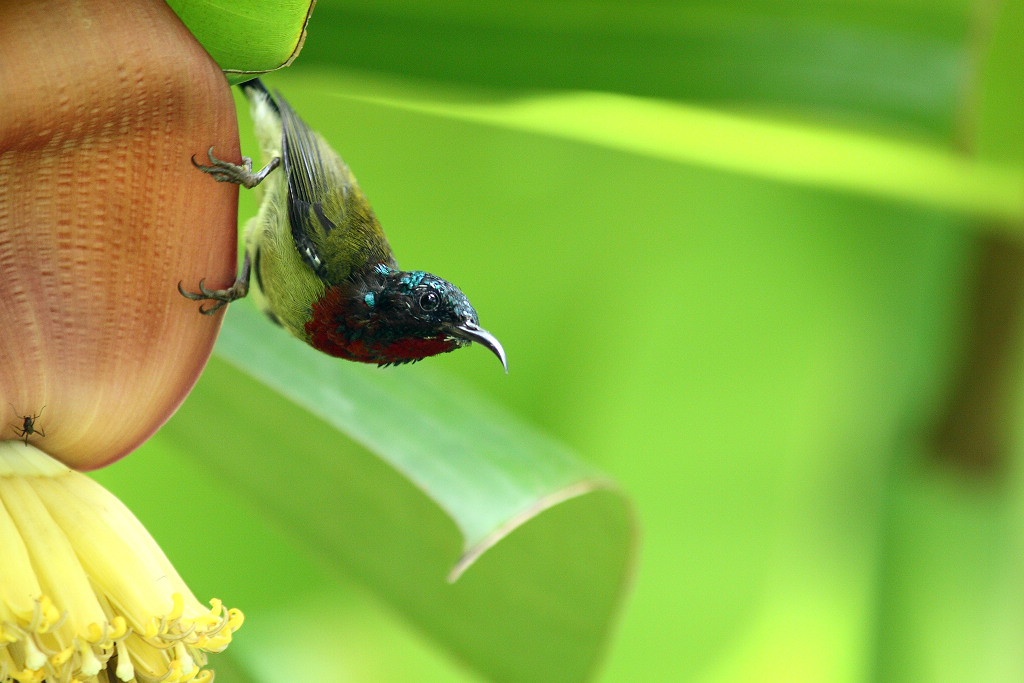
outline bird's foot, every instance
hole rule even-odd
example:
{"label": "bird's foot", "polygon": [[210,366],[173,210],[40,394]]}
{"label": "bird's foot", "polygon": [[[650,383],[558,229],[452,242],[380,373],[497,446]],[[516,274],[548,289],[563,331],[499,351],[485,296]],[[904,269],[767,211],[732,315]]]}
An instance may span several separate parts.
{"label": "bird's foot", "polygon": [[210,306],[200,305],[199,310],[202,315],[212,315],[226,304],[246,296],[248,292],[248,282],[240,279],[236,280],[232,286],[226,289],[214,290],[207,289],[204,284],[205,278],[199,282],[199,293],[185,291],[179,281],[178,290],[181,295],[191,300],[198,301],[210,301],[217,302]]}
{"label": "bird's foot", "polygon": [[269,163],[257,172],[252,172],[252,160],[247,157],[242,157],[242,166],[216,158],[212,153],[213,148],[211,145],[207,154],[211,164],[208,166],[197,163],[193,154],[191,161],[196,168],[210,175],[219,182],[228,182],[238,184],[250,189],[256,186],[273,170],[282,162],[279,157],[272,158]]}

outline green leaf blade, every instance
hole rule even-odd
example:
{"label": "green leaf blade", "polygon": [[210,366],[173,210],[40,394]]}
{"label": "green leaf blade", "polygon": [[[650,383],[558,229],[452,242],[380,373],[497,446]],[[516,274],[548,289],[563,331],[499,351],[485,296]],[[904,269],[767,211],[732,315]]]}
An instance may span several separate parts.
{"label": "green leaf blade", "polygon": [[257,74],[279,69],[290,64],[302,49],[308,23],[316,0],[276,0],[272,2],[227,0],[208,0],[204,2],[185,0],[169,0],[169,5],[223,70],[232,84],[247,80]]}
{"label": "green leaf blade", "polygon": [[[584,680],[596,666],[628,584],[634,560],[636,530],[630,503],[602,474],[574,458],[568,450],[424,366],[381,369],[345,363],[314,352],[276,328],[248,305],[235,305],[228,315],[211,364],[191,398],[159,435],[193,457],[216,477],[256,501],[309,547],[341,571],[359,579],[461,659],[493,678],[525,680],[556,668],[561,680]],[[210,439],[230,425],[234,433]]]}
{"label": "green leaf blade", "polygon": [[249,306],[240,306],[229,316],[215,351],[220,356],[346,434],[404,474],[450,515],[464,536],[467,553],[511,519],[534,507],[536,502],[584,482],[600,482],[603,476],[574,457],[566,448],[518,422],[481,397],[472,396],[452,378],[438,375],[425,366],[384,369],[335,361],[296,344],[289,336],[267,327],[267,321]]}

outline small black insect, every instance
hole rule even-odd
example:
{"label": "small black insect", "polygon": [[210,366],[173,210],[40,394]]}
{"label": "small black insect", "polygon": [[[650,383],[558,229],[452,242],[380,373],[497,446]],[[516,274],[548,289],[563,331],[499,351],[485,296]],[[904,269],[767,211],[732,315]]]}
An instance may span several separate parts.
{"label": "small black insect", "polygon": [[10,404],[16,415],[24,420],[21,429],[16,425],[10,425],[17,435],[24,439],[24,444],[28,445],[29,436],[33,434],[38,434],[44,437],[46,436],[45,431],[40,428],[36,428],[35,423],[42,413],[46,406],[45,405],[41,408],[39,413],[34,415],[20,415],[14,405]]}

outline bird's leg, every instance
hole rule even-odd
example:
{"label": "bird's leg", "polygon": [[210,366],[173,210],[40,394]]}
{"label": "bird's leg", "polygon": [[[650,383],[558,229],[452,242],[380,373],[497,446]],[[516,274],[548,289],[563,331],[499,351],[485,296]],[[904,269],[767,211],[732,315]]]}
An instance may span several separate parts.
{"label": "bird's leg", "polygon": [[245,251],[242,267],[234,283],[227,289],[211,290],[204,287],[204,279],[199,282],[199,293],[185,291],[179,281],[178,286],[179,293],[186,298],[197,301],[216,301],[212,306],[207,307],[200,305],[199,310],[202,315],[212,315],[226,304],[246,296],[249,288],[249,279],[251,268],[249,253]]}
{"label": "bird's leg", "polygon": [[273,170],[282,162],[279,157],[272,158],[269,163],[256,173],[252,172],[252,160],[247,157],[242,157],[242,165],[237,165],[217,158],[212,155],[212,145],[208,150],[208,155],[211,165],[207,166],[198,164],[193,154],[191,161],[196,168],[210,175],[219,182],[229,182],[241,185],[250,189],[255,187]]}

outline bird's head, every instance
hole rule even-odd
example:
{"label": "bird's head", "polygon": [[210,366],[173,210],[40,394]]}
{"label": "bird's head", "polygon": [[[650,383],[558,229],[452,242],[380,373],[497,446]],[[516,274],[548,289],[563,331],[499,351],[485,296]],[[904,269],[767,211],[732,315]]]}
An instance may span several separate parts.
{"label": "bird's head", "polygon": [[314,326],[316,318],[328,316],[329,344],[317,344],[317,334],[310,329],[313,345],[332,354],[354,360],[388,365],[413,362],[429,356],[452,351],[476,341],[494,353],[508,372],[504,349],[495,337],[480,327],[477,313],[461,290],[446,280],[422,271],[401,271],[381,264],[374,267],[371,272],[355,280],[354,285],[344,294],[337,288],[330,288],[321,303],[332,298],[332,290],[338,290],[335,295],[339,300],[331,310],[317,311],[319,303],[314,305]]}

